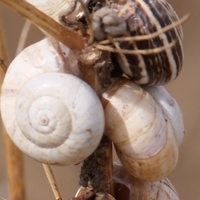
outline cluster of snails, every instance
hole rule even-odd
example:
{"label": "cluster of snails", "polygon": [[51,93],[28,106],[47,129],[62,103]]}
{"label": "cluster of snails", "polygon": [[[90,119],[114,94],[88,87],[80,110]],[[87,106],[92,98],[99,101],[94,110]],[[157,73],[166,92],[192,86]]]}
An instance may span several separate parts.
{"label": "cluster of snails", "polygon": [[[127,53],[113,52],[116,62],[127,76],[120,77],[113,81],[112,85],[99,98],[95,92],[87,83],[82,80],[78,61],[73,51],[51,38],[47,38],[23,50],[13,61],[9,67],[4,80],[1,93],[1,113],[4,124],[9,135],[15,144],[26,154],[40,162],[45,163],[62,165],[79,163],[89,156],[97,147],[102,137],[104,132],[114,144],[118,156],[123,166],[119,163],[114,165],[114,182],[126,185],[128,179],[130,183],[129,191],[134,183],[139,181],[138,185],[143,184],[143,189],[160,188],[161,183],[164,193],[172,199],[179,199],[173,187],[165,178],[176,166],[178,159],[178,149],[183,139],[184,129],[182,115],[178,104],[162,86],[157,86],[175,79],[178,75],[181,69],[183,55],[182,48],[182,30],[180,25],[176,26],[165,32],[159,32],[158,30],[178,20],[176,13],[165,0],[132,0],[129,6],[134,11],[135,19],[129,9],[121,15],[129,25],[130,36],[143,35],[143,40],[134,41],[134,37],[128,41],[123,40],[119,43],[121,48],[134,49],[131,54]],[[51,11],[39,1],[34,1],[37,8],[44,8],[44,12],[54,17],[59,15],[58,9],[53,6]],[[100,9],[93,13],[94,18],[98,16],[103,20],[102,13],[108,12]],[[115,2],[112,9],[123,9],[123,5],[116,2]],[[106,19],[103,31],[112,35],[113,31],[106,26]],[[66,1],[59,0],[60,10],[66,7]],[[158,50],[157,54],[153,52],[145,54],[143,49],[153,50],[154,48]],[[153,39],[144,39],[147,33],[152,34]],[[167,46],[165,50],[160,49],[162,45]],[[44,4],[55,2],[50,0]],[[144,84],[150,86],[141,86],[137,84]],[[161,10],[156,10],[157,4]],[[165,185],[171,185],[167,190]],[[160,34],[153,36],[156,31]],[[168,46],[175,40],[175,44]],[[137,50],[142,50],[140,55]],[[164,199],[163,195],[158,199]],[[139,197],[133,199],[144,199]],[[129,177],[126,181],[125,176]],[[110,44],[106,46],[113,47]]]}

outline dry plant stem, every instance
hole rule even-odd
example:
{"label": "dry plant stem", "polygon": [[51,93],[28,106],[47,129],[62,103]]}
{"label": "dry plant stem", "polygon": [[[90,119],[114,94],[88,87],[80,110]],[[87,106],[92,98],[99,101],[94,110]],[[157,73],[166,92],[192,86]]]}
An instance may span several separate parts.
{"label": "dry plant stem", "polygon": [[28,34],[29,31],[31,26],[31,22],[27,20],[26,20],[21,33],[20,36],[19,43],[17,47],[16,54],[17,55],[22,51],[25,45],[25,44]]}
{"label": "dry plant stem", "polygon": [[45,171],[46,175],[51,187],[56,200],[62,200],[62,198],[56,182],[54,175],[49,165],[47,164],[42,164]]}
{"label": "dry plant stem", "polygon": [[27,2],[23,0],[0,0],[2,2],[10,8],[14,10],[16,12],[23,16],[37,26],[43,29],[46,33],[50,35],[67,46],[71,49],[75,51],[77,50],[81,50],[84,46],[83,40],[81,38],[78,34],[71,30],[65,27],[48,16]]}
{"label": "dry plant stem", "polygon": [[[5,74],[7,70],[7,67],[4,61],[4,59],[0,58],[0,66],[3,70]],[[1,54],[0,53],[0,55],[1,55]]]}
{"label": "dry plant stem", "polygon": [[1,197],[0,196],[0,200],[7,200],[5,198]]}
{"label": "dry plant stem", "polygon": [[112,190],[111,192],[112,186],[112,181],[111,176],[112,178],[112,172],[111,168],[112,164],[112,147],[111,143],[107,137],[105,136],[104,135],[100,144],[93,154],[91,155],[86,159],[85,159],[81,168],[80,181],[80,185],[84,187],[88,187],[92,188],[94,192],[106,192],[114,194]]}
{"label": "dry plant stem", "polygon": [[[85,160],[81,168],[80,181],[80,185],[85,187],[90,186],[88,187],[92,187],[93,191],[98,193],[100,191],[107,192],[113,196],[114,196],[114,191],[112,181],[113,168],[112,151],[112,144],[110,140],[104,135],[101,142],[99,146],[92,155]],[[103,88],[101,83],[95,70],[94,71],[94,66],[88,66],[81,63],[81,70],[83,78],[83,80],[87,82],[96,92],[100,97],[103,92],[106,88]],[[88,178],[89,176],[89,180],[88,182]],[[111,197],[107,197],[108,199]]]}
{"label": "dry plant stem", "polygon": [[[13,143],[6,132],[6,131],[1,120],[2,133],[4,138],[4,142],[6,154],[6,158],[7,172],[9,184],[10,198],[10,200],[25,200],[25,190],[23,172],[23,156],[21,152]],[[5,39],[3,31],[3,27],[0,21],[0,58],[4,58],[5,63],[8,63],[8,59],[5,42]],[[2,70],[0,70],[2,77],[5,75],[5,72]]]}

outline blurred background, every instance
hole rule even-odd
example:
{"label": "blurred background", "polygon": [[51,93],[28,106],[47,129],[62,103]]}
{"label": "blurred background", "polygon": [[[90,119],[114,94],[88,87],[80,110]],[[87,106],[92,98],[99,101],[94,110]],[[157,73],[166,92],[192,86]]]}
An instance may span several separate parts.
{"label": "blurred background", "polygon": [[[180,17],[187,13],[192,13],[192,17],[183,25],[184,31],[184,37],[185,57],[183,69],[181,75],[172,83],[166,86],[166,87],[171,94],[178,102],[183,114],[186,134],[183,142],[180,148],[180,155],[178,164],[176,168],[169,177],[179,194],[181,200],[200,200],[200,22],[200,0],[170,0],[169,2],[172,4]],[[41,165],[28,157],[24,156],[25,160],[25,169],[24,169],[26,185],[26,195],[28,200],[33,200],[46,199],[53,200],[54,198]],[[24,22],[24,18],[13,12],[1,3],[0,4],[0,11],[5,30],[10,58],[13,59],[15,55],[16,48]],[[53,167],[56,178],[63,197],[63,199],[69,199],[73,197],[78,188],[79,170],[80,166],[71,166],[67,167]],[[5,153],[2,136],[0,133],[0,195],[8,199],[9,198],[7,184],[5,160]],[[44,36],[36,27],[32,26],[27,41],[26,46],[38,41]]]}

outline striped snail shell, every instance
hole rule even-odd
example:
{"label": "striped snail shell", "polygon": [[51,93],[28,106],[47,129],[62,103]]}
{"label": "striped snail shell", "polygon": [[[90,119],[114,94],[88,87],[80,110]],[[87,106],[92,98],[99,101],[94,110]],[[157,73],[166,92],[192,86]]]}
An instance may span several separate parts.
{"label": "striped snail shell", "polygon": [[[145,90],[133,82],[127,79],[121,78],[116,81],[103,95],[102,100],[105,112],[106,126],[106,134],[111,139],[115,146],[118,157],[124,166],[131,174],[139,179],[150,181],[160,180],[168,175],[176,166],[178,159],[178,148],[184,136],[184,130],[181,112],[180,109],[174,99],[161,86],[156,89],[158,94],[155,93],[156,98],[151,95],[151,91]],[[166,95],[159,99],[159,95],[162,96],[161,94]]]}
{"label": "striped snail shell", "polygon": [[[136,200],[146,199],[159,200],[180,200],[179,196],[171,182],[166,178],[159,181],[155,181],[151,182],[139,180],[136,178],[130,175],[127,171],[119,161],[114,162],[113,176],[113,180],[115,185],[115,194],[119,199]],[[129,191],[125,190],[126,189],[122,187],[127,187]],[[128,195],[127,197],[125,196]]]}
{"label": "striped snail shell", "polygon": [[[182,45],[183,33],[181,25],[173,26],[166,31],[162,32],[161,30],[179,20],[177,14],[168,2],[164,0],[136,0],[126,1],[114,0],[111,4],[110,8],[107,6],[102,5],[102,8],[94,12],[93,16],[92,25],[95,37],[100,43],[105,45],[97,45],[97,48],[107,51],[115,52],[111,57],[116,68],[121,68],[123,72],[138,84],[151,85],[162,85],[174,80],[179,74],[182,68],[183,54],[183,49]],[[113,40],[102,41],[109,35]],[[128,36],[133,36],[131,39],[126,40]],[[115,48],[110,48],[110,46],[115,46]],[[150,34],[158,34],[155,36]],[[123,23],[127,24],[125,27]]]}
{"label": "striped snail shell", "polygon": [[98,145],[102,137],[104,130],[104,113],[101,102],[96,94],[90,86],[79,78],[71,74],[65,72],[79,73],[73,68],[77,68],[77,60],[73,57],[73,53],[66,47],[54,40],[47,38],[27,48],[16,57],[10,65],[2,86],[1,99],[1,112],[4,125],[10,137],[19,149],[20,149],[26,154],[40,162],[52,164],[75,164],[82,161],[92,153]]}

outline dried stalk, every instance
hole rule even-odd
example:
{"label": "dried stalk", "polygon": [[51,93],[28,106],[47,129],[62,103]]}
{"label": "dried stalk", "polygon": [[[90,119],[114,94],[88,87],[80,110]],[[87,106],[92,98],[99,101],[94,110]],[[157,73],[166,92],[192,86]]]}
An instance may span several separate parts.
{"label": "dried stalk", "polygon": [[2,2],[10,8],[32,22],[34,24],[42,29],[48,34],[64,44],[74,51],[83,49],[84,45],[82,38],[78,34],[71,30],[65,27],[59,23],[55,21],[50,17],[48,16],[26,1],[22,0],[0,0]]}
{"label": "dried stalk", "polygon": [[[2,122],[1,123],[1,130],[4,138],[4,142],[6,154],[6,158],[7,172],[9,184],[10,198],[10,200],[25,200],[25,189],[24,185],[23,168],[23,157],[21,152],[13,143],[6,132]],[[8,63],[8,58],[6,49],[5,38],[4,36],[2,23],[0,21],[0,58],[4,58],[5,63]],[[4,75],[5,75],[5,71],[1,69],[0,73]]]}
{"label": "dried stalk", "polygon": [[18,43],[16,52],[16,56],[22,51],[25,45],[26,40],[31,26],[31,22],[27,20],[26,20],[20,35],[19,43]]}
{"label": "dried stalk", "polygon": [[52,189],[54,195],[56,200],[62,200],[62,199],[59,189],[57,185],[56,180],[54,176],[53,172],[48,164],[42,164],[48,180]]}
{"label": "dried stalk", "polygon": [[[1,19],[1,16],[0,19],[0,58],[6,62],[7,64],[8,62],[8,57],[7,48],[6,48],[7,46],[4,33],[3,26]],[[4,65],[4,69],[2,70],[6,71],[5,67]],[[6,65],[4,63],[2,64]]]}
{"label": "dried stalk", "polygon": [[0,196],[0,200],[7,200],[5,198],[1,197]]}
{"label": "dried stalk", "polygon": [[[101,142],[99,146],[92,155],[87,158],[83,163],[82,167],[81,168],[80,181],[80,185],[84,187],[90,187],[94,193],[99,194],[99,192],[110,194],[114,197],[114,190],[112,182],[113,167],[112,152],[112,144],[110,140],[104,135]],[[90,84],[91,86],[96,92],[100,97],[106,88],[102,86],[102,84],[100,81],[96,70],[95,70],[93,65],[89,66],[88,65],[84,65],[84,63],[80,63],[83,80]],[[86,200],[88,195],[80,190],[79,193],[75,199],[81,199]],[[109,200],[113,199],[114,200],[115,199],[110,196],[106,196],[105,199]],[[89,181],[88,179],[89,176]]]}

